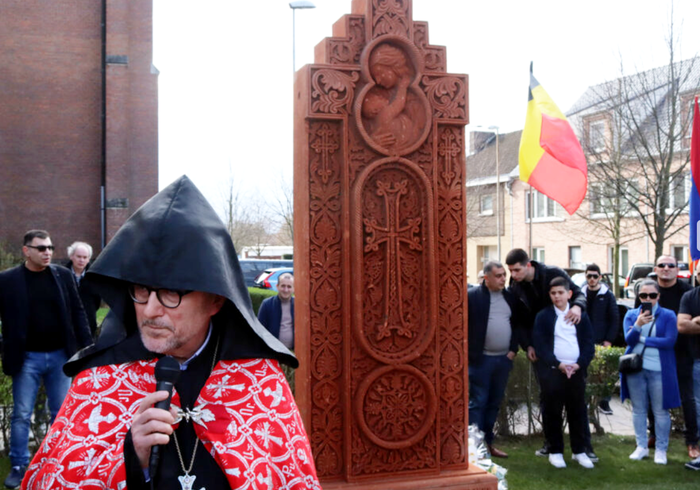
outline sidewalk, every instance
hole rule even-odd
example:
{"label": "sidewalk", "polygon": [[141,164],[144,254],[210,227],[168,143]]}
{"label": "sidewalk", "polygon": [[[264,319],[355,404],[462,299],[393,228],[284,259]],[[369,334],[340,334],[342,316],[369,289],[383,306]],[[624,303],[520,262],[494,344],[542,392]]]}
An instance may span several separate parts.
{"label": "sidewalk", "polygon": [[[630,404],[621,404],[619,396],[614,396],[609,403],[613,411],[613,415],[606,415],[599,412],[599,420],[606,433],[618,435],[634,435],[634,430],[632,422],[632,413]],[[516,417],[518,422],[516,426],[515,433],[524,435],[528,433],[526,407],[522,407],[519,411]]]}

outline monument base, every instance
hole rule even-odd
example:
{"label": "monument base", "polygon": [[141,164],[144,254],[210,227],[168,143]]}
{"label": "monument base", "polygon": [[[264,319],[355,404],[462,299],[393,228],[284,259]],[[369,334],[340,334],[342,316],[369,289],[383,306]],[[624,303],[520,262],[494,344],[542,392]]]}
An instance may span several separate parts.
{"label": "monument base", "polygon": [[449,490],[497,490],[498,480],[495,476],[490,474],[479,468],[471,468],[463,471],[442,472],[439,476],[420,478],[421,477],[405,478],[396,477],[390,478],[382,477],[380,481],[363,481],[351,483],[336,481],[321,481],[324,490],[413,490],[430,490],[434,489]]}

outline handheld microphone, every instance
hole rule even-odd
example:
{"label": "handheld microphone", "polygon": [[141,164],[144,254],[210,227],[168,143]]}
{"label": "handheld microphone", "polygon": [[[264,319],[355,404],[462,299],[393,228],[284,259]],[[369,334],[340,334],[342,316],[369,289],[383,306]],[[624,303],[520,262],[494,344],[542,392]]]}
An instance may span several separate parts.
{"label": "handheld microphone", "polygon": [[[158,360],[155,367],[156,391],[167,391],[169,395],[167,399],[157,402],[153,407],[167,410],[170,408],[172,393],[174,385],[178,380],[181,372],[179,362],[170,356],[165,356]],[[156,476],[158,469],[160,454],[160,445],[152,446],[149,462],[149,472],[151,480]]]}

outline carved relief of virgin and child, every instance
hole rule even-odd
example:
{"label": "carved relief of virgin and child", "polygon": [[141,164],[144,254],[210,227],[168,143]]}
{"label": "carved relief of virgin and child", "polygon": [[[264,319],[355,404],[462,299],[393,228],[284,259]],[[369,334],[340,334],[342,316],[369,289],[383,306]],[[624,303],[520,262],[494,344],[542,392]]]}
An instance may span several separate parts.
{"label": "carved relief of virgin and child", "polygon": [[374,143],[393,152],[399,152],[415,144],[423,134],[426,124],[426,111],[420,94],[410,87],[416,76],[416,72],[406,53],[400,48],[388,43],[378,44],[369,57],[369,69],[374,85],[365,95],[361,107],[362,122],[366,131]]}

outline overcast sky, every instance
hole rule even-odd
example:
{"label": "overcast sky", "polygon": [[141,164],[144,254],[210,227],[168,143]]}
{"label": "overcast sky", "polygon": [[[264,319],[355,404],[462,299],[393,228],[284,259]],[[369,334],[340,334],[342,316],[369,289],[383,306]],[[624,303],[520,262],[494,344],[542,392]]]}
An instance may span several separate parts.
{"label": "overcast sky", "polygon": [[[292,13],[287,0],[154,0],[154,64],[159,70],[159,136],[160,188],[187,173],[219,211],[224,184],[232,176],[243,189],[267,194],[277,190],[278,175],[291,181],[293,164],[292,97]],[[522,129],[526,110],[529,62],[533,60],[535,76],[562,110],[567,111],[588,86],[619,77],[621,59],[627,74],[665,64],[668,59],[667,41],[673,4],[674,30],[681,49],[676,59],[685,59],[700,54],[700,0],[567,0],[504,0],[497,2],[469,0],[413,0],[413,19],[429,22],[430,44],[446,45],[448,72],[469,74],[470,125],[498,125],[503,133]],[[296,68],[313,62],[314,45],[332,34],[332,23],[351,11],[351,0],[312,0],[316,9],[296,11]]]}

